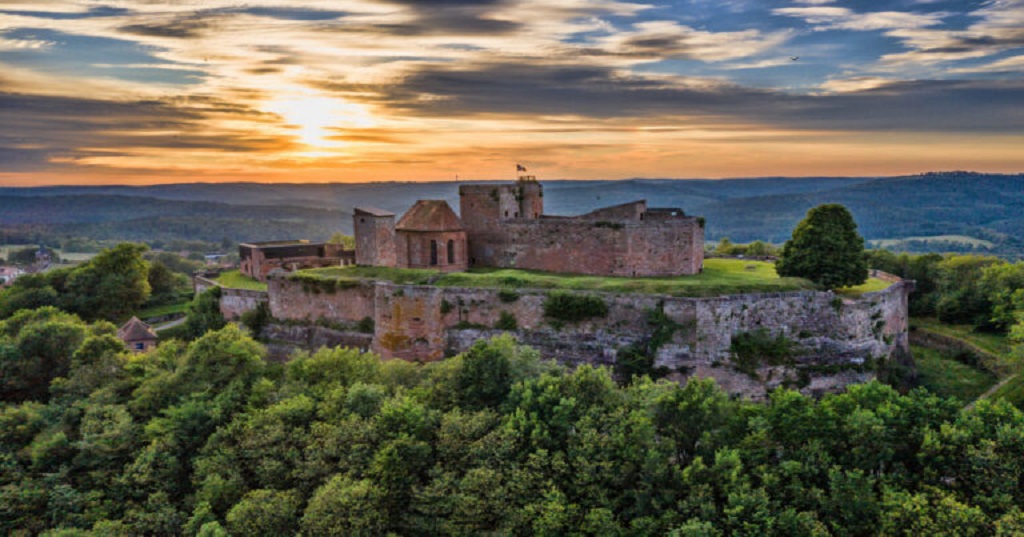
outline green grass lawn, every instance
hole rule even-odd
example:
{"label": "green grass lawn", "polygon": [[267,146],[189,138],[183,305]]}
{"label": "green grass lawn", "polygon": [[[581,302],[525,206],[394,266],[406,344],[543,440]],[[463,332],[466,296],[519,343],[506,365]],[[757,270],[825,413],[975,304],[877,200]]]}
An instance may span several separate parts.
{"label": "green grass lawn", "polygon": [[262,291],[267,291],[267,285],[257,280],[241,274],[238,269],[223,272],[214,280],[223,286],[229,288]]}
{"label": "green grass lawn", "polygon": [[912,346],[912,351],[919,375],[920,384],[936,394],[945,397],[954,396],[966,402],[972,401],[996,384],[997,380],[995,376],[985,371],[961,363],[935,350],[917,346]]}
{"label": "green grass lawn", "polygon": [[866,282],[861,285],[843,288],[836,290],[837,293],[845,295],[859,295],[865,293],[879,291],[886,289],[893,284],[892,283],[876,278],[869,278]]}
{"label": "green grass lawn", "polygon": [[914,317],[910,323],[914,326],[965,341],[986,352],[1002,357],[1007,357],[1012,349],[1004,334],[976,332],[972,325],[953,325],[945,324],[933,318]]}
{"label": "green grass lawn", "polygon": [[166,304],[149,307],[139,311],[136,316],[144,320],[144,319],[181,313],[185,313],[189,301],[180,302],[171,304]]}
{"label": "green grass lawn", "polygon": [[302,271],[298,277],[351,280],[364,279],[381,279],[403,284],[430,284],[445,287],[522,288],[588,290],[623,293],[667,294],[677,296],[710,296],[726,294],[786,291],[816,288],[808,280],[797,278],[779,278],[771,263],[732,259],[706,259],[703,274],[691,276],[639,278],[592,276],[511,269],[474,269],[468,272],[444,274],[434,270],[367,267],[332,267]]}

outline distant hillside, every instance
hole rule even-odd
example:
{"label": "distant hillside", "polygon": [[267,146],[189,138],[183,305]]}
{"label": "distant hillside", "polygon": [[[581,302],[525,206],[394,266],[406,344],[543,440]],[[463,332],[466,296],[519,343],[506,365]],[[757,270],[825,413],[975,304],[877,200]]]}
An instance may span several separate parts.
{"label": "distant hillside", "polygon": [[[782,243],[809,208],[822,203],[840,203],[851,209],[865,238],[893,240],[889,244],[917,251],[938,250],[978,251],[1015,257],[1024,252],[1024,175],[1004,175],[959,172],[901,177],[865,178],[766,178],[714,180],[637,179],[614,181],[544,181],[547,213],[569,215],[631,200],[646,199],[651,205],[678,207],[706,218],[708,241],[727,237],[740,243],[758,239]],[[93,238],[135,240],[184,238],[218,241],[225,237],[235,240],[258,240],[293,237],[320,240],[337,231],[351,232],[351,209],[358,205],[374,206],[400,213],[418,199],[444,199],[458,210],[457,184],[450,182],[422,183],[306,184],[182,184],[139,187],[117,186],[81,187],[0,188],[0,226],[33,225],[53,233],[89,236]],[[926,240],[948,234],[967,238],[956,241]]]}
{"label": "distant hillside", "polygon": [[[175,201],[149,197],[80,193],[71,196],[62,192],[44,195],[25,195],[30,189],[15,195],[0,192],[0,226],[18,229],[29,227],[40,230],[39,238],[77,236],[106,240],[110,239],[140,241],[184,239],[218,242],[225,238],[236,240],[270,240],[283,236],[293,236],[325,239],[335,232],[351,229],[351,212],[282,205],[274,206],[238,205],[205,201]],[[52,238],[44,242],[57,242]]]}

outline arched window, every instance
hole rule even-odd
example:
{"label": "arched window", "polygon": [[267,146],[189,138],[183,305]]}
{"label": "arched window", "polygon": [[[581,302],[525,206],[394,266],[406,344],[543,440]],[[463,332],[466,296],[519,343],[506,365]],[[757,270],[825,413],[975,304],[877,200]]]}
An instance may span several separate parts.
{"label": "arched window", "polygon": [[453,240],[448,240],[447,245],[447,254],[448,264],[455,264],[455,246]]}
{"label": "arched window", "polygon": [[430,265],[434,266],[438,264],[438,246],[436,240],[430,240]]}

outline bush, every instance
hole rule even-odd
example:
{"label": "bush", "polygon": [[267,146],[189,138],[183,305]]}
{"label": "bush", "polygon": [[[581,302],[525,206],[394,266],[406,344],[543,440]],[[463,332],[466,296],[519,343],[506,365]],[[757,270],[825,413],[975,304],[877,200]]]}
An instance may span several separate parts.
{"label": "bush", "polygon": [[497,322],[495,324],[495,328],[501,330],[517,330],[518,326],[516,317],[510,312],[502,311]]}
{"label": "bush", "polygon": [[363,333],[373,333],[375,330],[375,322],[373,318],[367,316],[357,322],[356,326],[356,330]]}
{"label": "bush", "polygon": [[261,301],[255,309],[247,311],[241,315],[241,323],[247,328],[254,339],[259,339],[264,328],[271,320],[271,316],[268,304]]}
{"label": "bush", "polygon": [[733,356],[733,363],[737,370],[752,375],[756,374],[756,370],[761,364],[776,365],[788,364],[793,354],[795,344],[782,334],[773,337],[768,330],[762,328],[754,331],[735,334],[732,339],[730,350]]}
{"label": "bush", "polygon": [[570,322],[574,322],[596,317],[606,317],[608,312],[608,307],[605,301],[600,297],[592,295],[584,295],[560,292],[549,293],[543,305],[544,315],[552,319]]}
{"label": "bush", "polygon": [[510,303],[514,302],[518,300],[520,295],[515,291],[507,289],[503,289],[498,292],[498,297],[501,302],[506,303]]}

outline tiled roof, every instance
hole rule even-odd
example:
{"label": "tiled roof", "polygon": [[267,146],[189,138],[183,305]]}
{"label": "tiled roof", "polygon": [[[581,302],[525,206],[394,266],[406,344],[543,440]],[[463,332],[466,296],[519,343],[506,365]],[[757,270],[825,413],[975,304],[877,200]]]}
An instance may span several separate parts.
{"label": "tiled roof", "polygon": [[134,316],[118,330],[118,337],[124,341],[158,340],[158,336],[149,325]]}
{"label": "tiled roof", "polygon": [[396,230],[415,231],[459,231],[463,230],[459,219],[454,212],[444,200],[419,200],[405,213],[396,226]]}

